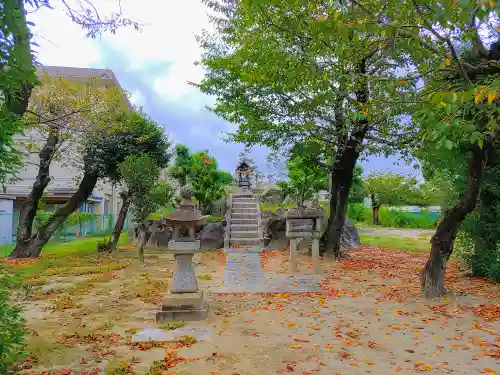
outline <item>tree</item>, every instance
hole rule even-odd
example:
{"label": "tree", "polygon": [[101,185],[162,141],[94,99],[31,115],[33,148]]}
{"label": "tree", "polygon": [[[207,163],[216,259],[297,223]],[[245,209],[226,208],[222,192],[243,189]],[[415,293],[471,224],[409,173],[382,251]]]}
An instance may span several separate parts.
{"label": "tree", "polygon": [[415,178],[406,178],[402,175],[386,171],[378,171],[380,172],[371,173],[365,180],[365,184],[371,200],[373,224],[378,225],[380,224],[379,217],[379,210],[382,204],[391,205],[410,204],[413,198],[417,193],[417,182]]}
{"label": "tree", "polygon": [[[83,145],[83,138],[96,131],[109,131],[117,122],[112,120],[118,118],[125,109],[123,105],[123,94],[116,89],[110,89],[105,92],[91,79],[87,84],[78,83],[74,84],[62,78],[53,78],[46,75],[42,80],[42,84],[34,89],[31,102],[26,110],[24,121],[27,125],[26,132],[27,136],[20,145],[25,151],[27,155],[26,163],[32,163],[37,166],[38,172],[30,193],[24,201],[20,211],[15,254],[31,242],[33,225],[37,210],[46,188],[51,181],[50,168],[53,162],[58,160],[63,167],[81,168],[81,160],[80,156]],[[38,154],[38,160],[33,160],[30,155]],[[60,159],[63,153],[65,158]]]}
{"label": "tree", "polygon": [[216,160],[209,155],[207,151],[201,151],[192,155],[192,168],[189,178],[189,182],[192,186],[194,192],[194,196],[200,204],[200,207],[203,214],[211,214],[211,204],[225,195],[224,187],[228,185],[234,180],[230,173],[224,171],[218,170]]}
{"label": "tree", "polygon": [[328,188],[328,176],[325,170],[319,166],[311,163],[306,158],[296,155],[292,155],[288,161],[287,165],[288,169],[288,181],[284,181],[280,183],[280,188],[290,194],[294,197],[298,208],[304,207],[304,202],[312,197],[320,190]]}
{"label": "tree", "polygon": [[[114,33],[118,27],[131,26],[138,29],[139,25],[135,22],[123,16],[121,11],[103,17],[91,1],[81,1],[71,4],[64,0],[57,1],[43,0],[4,0],[0,9],[0,34],[1,38],[0,47],[0,90],[2,97],[0,104],[0,183],[4,182],[12,176],[16,174],[16,170],[19,165],[20,156],[12,146],[12,136],[20,131],[22,124],[22,119],[28,106],[32,91],[37,82],[35,71],[35,60],[32,51],[32,34],[30,29],[33,25],[26,16],[33,11],[42,7],[52,8],[53,4],[59,2],[65,9],[72,21],[80,25],[87,33],[87,37],[95,37],[104,32]],[[30,12],[26,11],[25,6],[29,8]]]}
{"label": "tree", "polygon": [[86,136],[82,154],[83,172],[81,180],[77,190],[66,203],[57,209],[48,219],[44,225],[37,229],[35,233],[25,239],[22,243],[18,242],[10,257],[37,257],[44,246],[64,221],[83,204],[90,195],[99,179],[120,180],[119,164],[129,155],[146,154],[158,164],[166,164],[169,156],[164,152],[169,146],[162,129],[153,122],[143,121],[140,113],[129,111],[121,112],[115,123],[121,124],[111,132],[103,128]]}
{"label": "tree", "polygon": [[349,203],[363,203],[366,196],[366,191],[364,182],[363,177],[363,170],[360,165],[356,165],[353,172],[353,176],[352,183],[349,195]]}
{"label": "tree", "polygon": [[302,148],[305,154],[321,154],[316,160],[328,171],[330,179],[330,215],[322,240],[322,247],[340,257],[340,238],[345,219],[348,199],[355,167],[360,153],[389,152],[391,148],[400,146],[405,137],[413,133],[410,126],[397,118],[396,106],[387,105],[388,92],[396,92],[394,100],[405,101],[406,94],[400,79],[394,73],[405,62],[392,53],[393,43],[387,35],[378,35],[370,22],[365,22],[366,16],[336,2],[311,2],[274,0],[255,2],[207,2],[220,14],[216,36],[205,32],[199,39],[205,52],[200,62],[208,72],[199,86],[202,92],[217,96],[214,112],[228,121],[238,124],[238,130],[230,135],[230,140],[251,145],[260,144],[276,149]]}
{"label": "tree", "polygon": [[187,146],[179,144],[175,146],[174,151],[175,158],[173,166],[170,169],[170,176],[176,179],[181,187],[187,184],[188,177],[191,171],[192,161],[192,157],[189,150]]}
{"label": "tree", "polygon": [[137,245],[138,251],[138,258],[142,264],[144,261],[144,248],[147,237],[148,225],[148,218],[150,214],[157,210],[166,197],[164,193],[160,193],[159,190],[164,189],[165,185],[158,184],[159,173],[160,171],[154,160],[146,154],[140,155],[132,155],[127,157],[120,165],[119,169],[125,186],[131,193],[130,198],[132,205],[132,211],[135,222],[139,229],[139,240]]}
{"label": "tree", "polygon": [[455,204],[444,212],[431,241],[431,249],[429,258],[422,270],[421,277],[422,288],[428,297],[443,296],[446,292],[444,281],[446,264],[453,251],[453,245],[458,231],[466,216],[474,210],[480,193],[488,153],[496,146],[500,133],[498,125],[498,103],[497,95],[500,84],[500,45],[497,30],[499,26],[498,13],[500,6],[497,2],[481,2],[473,0],[460,1],[460,7],[453,1],[437,2],[410,0],[391,4],[379,13],[371,2],[356,5],[357,9],[369,15],[372,22],[378,25],[385,34],[393,34],[394,50],[409,57],[413,69],[405,80],[411,81],[424,80],[425,86],[420,90],[415,90],[415,96],[409,109],[420,132],[418,139],[425,150],[440,150],[442,163],[454,154],[464,161],[462,167],[467,173],[463,187]]}
{"label": "tree", "polygon": [[[109,250],[116,248],[127,216],[132,199],[133,192],[127,186],[127,184],[122,184],[122,190],[120,193],[122,203],[112,234],[109,239],[106,248]],[[157,167],[161,169],[166,168],[171,156],[169,152],[170,144],[164,136],[163,141],[155,143],[155,147],[151,148],[146,155],[150,155],[153,159]],[[135,116],[132,117],[136,127],[142,127],[152,129],[161,129],[161,126],[141,111],[137,111]],[[111,181],[114,183],[122,183],[122,178],[121,173],[113,175]],[[165,181],[165,194],[167,194],[168,189],[173,189]],[[172,200],[167,195],[164,199]],[[172,190],[169,194],[173,194]]]}

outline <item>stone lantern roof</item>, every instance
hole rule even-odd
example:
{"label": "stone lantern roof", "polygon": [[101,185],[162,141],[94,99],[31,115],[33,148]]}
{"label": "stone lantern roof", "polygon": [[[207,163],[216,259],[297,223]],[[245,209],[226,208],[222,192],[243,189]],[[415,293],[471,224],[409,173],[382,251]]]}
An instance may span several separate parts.
{"label": "stone lantern roof", "polygon": [[201,213],[197,210],[191,200],[193,195],[192,187],[186,186],[181,187],[180,191],[180,195],[183,200],[182,201],[179,208],[164,218],[166,221],[172,224],[177,223],[188,223],[190,222],[196,224],[203,222],[203,217]]}

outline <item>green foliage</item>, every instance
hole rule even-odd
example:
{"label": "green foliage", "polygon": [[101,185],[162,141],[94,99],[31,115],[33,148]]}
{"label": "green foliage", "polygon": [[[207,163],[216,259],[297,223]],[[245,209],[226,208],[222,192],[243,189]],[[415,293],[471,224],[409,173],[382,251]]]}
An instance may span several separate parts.
{"label": "green foliage", "polygon": [[[417,213],[408,212],[392,208],[381,207],[379,215],[380,221],[380,225],[384,227],[399,228],[431,229],[436,227],[437,220],[437,216],[433,215],[426,211],[421,211]],[[348,217],[355,222],[364,223],[371,223],[372,214],[371,209],[363,204],[349,204],[347,212]]]}
{"label": "green foliage", "polygon": [[35,69],[33,64],[29,41],[31,37],[23,12],[22,2],[11,0],[3,2],[0,8],[0,35],[1,39],[0,48],[0,91],[2,95],[0,102],[0,185],[4,184],[16,175],[21,163],[20,155],[12,146],[12,137],[22,129],[23,124],[22,119],[25,95],[29,95],[28,88],[36,83]]}
{"label": "green foliage", "polygon": [[499,156],[500,152],[498,149],[490,153],[484,177],[484,180],[478,204],[474,212],[466,218],[462,226],[455,242],[455,248],[457,252],[455,256],[462,268],[469,272],[475,276],[484,276],[496,281],[500,281],[500,160]]}
{"label": "green foliage", "polygon": [[349,194],[349,203],[362,203],[366,196],[366,191],[365,184],[363,180],[363,170],[360,165],[356,165],[353,172],[353,177]]}
{"label": "green foliage", "polygon": [[140,155],[129,155],[120,165],[119,170],[123,183],[131,194],[132,210],[134,221],[140,225],[145,225],[150,214],[156,210],[162,202],[164,195],[162,192],[154,192],[156,187],[159,175],[159,168],[153,159],[146,154]]}
{"label": "green foliage", "polygon": [[371,216],[371,210],[363,204],[361,203],[351,203],[348,205],[347,212],[347,217],[351,220],[355,222],[359,222],[361,223],[367,221],[368,221]]}
{"label": "green foliage", "polygon": [[24,357],[24,351],[25,347],[24,340],[24,321],[21,315],[21,310],[17,307],[12,305],[8,294],[15,288],[20,286],[20,281],[12,275],[0,264],[0,374],[7,374],[16,370],[16,362],[20,360]]}
{"label": "green foliage", "polygon": [[170,144],[165,135],[161,127],[144,113],[140,111],[125,111],[116,119],[118,127],[111,132],[97,132],[87,138],[84,156],[85,169],[101,177],[110,179],[113,181],[120,181],[120,170],[119,166],[128,156],[146,154],[150,157],[157,167],[161,169],[167,166],[170,158],[169,150]]}
{"label": "green foliage", "polygon": [[179,144],[175,146],[174,151],[175,158],[174,163],[169,172],[171,177],[177,180],[180,186],[186,185],[189,175],[191,171],[192,161],[192,157],[190,152],[188,148],[184,145]]}
{"label": "green foliage", "polygon": [[191,172],[189,176],[189,181],[194,191],[194,196],[199,203],[203,214],[210,214],[210,208],[211,204],[224,196],[226,186],[232,183],[233,179],[232,175],[229,173],[218,169],[216,160],[209,155],[207,151],[201,151],[192,155],[192,163]]}
{"label": "green foliage", "polygon": [[278,187],[283,191],[283,193],[294,198],[298,207],[302,207],[305,201],[312,198],[316,192],[328,188],[328,175],[324,168],[316,164],[313,164],[309,159],[296,154],[292,154],[287,163],[287,175],[288,181],[281,181],[277,183]]}
{"label": "green foliage", "polygon": [[417,182],[415,178],[405,178],[404,176],[387,171],[381,171],[379,172],[371,173],[365,180],[366,188],[372,200],[372,205],[375,204],[379,206],[383,204],[386,205],[400,205],[411,204],[415,202],[417,194]]}
{"label": "green foliage", "polygon": [[404,228],[426,229],[430,229],[435,228],[437,221],[438,220],[434,218],[425,211],[423,211],[416,213],[407,212],[395,209],[382,208],[379,215],[380,219],[380,224],[385,227]]}

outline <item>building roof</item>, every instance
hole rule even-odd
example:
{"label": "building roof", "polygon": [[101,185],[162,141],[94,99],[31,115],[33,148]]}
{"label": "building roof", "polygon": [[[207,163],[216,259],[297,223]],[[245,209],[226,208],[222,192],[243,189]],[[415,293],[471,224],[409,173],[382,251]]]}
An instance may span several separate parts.
{"label": "building roof", "polygon": [[[110,81],[113,86],[125,92],[120,84],[112,70],[108,69],[86,68],[56,66],[39,66],[37,69],[37,75],[40,77],[46,74],[53,76],[58,76],[66,78],[70,80],[84,81],[86,79],[93,77],[107,81]],[[126,99],[126,103],[129,108],[133,107],[127,96]]]}

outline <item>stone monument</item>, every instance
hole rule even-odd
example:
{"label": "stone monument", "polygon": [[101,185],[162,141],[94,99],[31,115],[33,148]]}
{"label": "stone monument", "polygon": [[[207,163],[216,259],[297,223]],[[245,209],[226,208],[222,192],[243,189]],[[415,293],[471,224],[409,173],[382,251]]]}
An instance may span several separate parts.
{"label": "stone monument", "polygon": [[287,211],[285,218],[286,218],[286,235],[290,240],[290,272],[294,273],[297,272],[297,244],[303,239],[308,238],[312,238],[312,263],[313,273],[320,274],[319,263],[319,242],[321,235],[323,213],[322,209],[310,208],[304,209],[295,209]]}
{"label": "stone monument", "polygon": [[192,189],[188,186],[183,186],[180,190],[180,195],[182,199],[179,209],[178,209],[164,219],[173,227],[172,239],[168,242],[168,250],[172,251],[175,258],[175,262],[172,279],[170,285],[169,292],[164,298],[162,304],[162,310],[156,313],[156,319],[157,323],[176,320],[178,321],[203,320],[206,318],[208,306],[205,302],[203,292],[199,290],[196,276],[192,259],[194,254],[200,251],[200,240],[195,239],[196,227],[203,223],[203,219],[201,213],[196,209],[191,200],[193,193]]}

